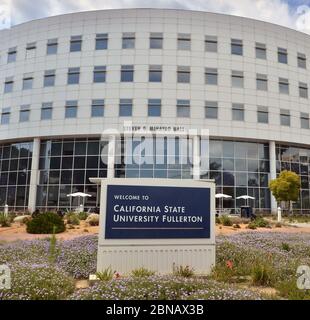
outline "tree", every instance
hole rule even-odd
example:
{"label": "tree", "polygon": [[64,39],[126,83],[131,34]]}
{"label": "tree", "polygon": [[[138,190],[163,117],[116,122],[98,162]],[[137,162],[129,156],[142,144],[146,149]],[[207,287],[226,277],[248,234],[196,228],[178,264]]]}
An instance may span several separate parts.
{"label": "tree", "polygon": [[300,178],[295,172],[285,170],[280,172],[278,178],[274,179],[269,182],[269,187],[273,195],[278,202],[285,202],[290,210],[291,206],[291,201],[297,201],[299,197],[300,189],[301,185]]}

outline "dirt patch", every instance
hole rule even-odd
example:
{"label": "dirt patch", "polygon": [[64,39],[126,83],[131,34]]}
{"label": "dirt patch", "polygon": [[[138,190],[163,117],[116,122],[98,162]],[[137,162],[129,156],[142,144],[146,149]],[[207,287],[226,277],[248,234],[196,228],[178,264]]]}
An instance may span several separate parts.
{"label": "dirt patch", "polygon": [[[310,229],[309,225],[305,224],[305,225],[300,224],[297,226],[283,226],[280,228],[273,227],[271,228],[258,228],[254,230],[248,229],[246,224],[240,224],[240,228],[236,228],[227,226],[217,225],[215,230],[216,236],[221,235],[229,235],[241,232],[271,232],[298,233],[310,233]],[[46,235],[28,234],[26,231],[26,226],[18,223],[13,223],[11,227],[0,228],[0,243],[10,242],[18,240],[29,240],[48,237],[50,235]],[[81,221],[79,226],[76,226],[72,229],[69,228],[64,232],[56,235],[57,239],[62,240],[66,240],[81,236],[81,235],[94,234],[99,234],[99,226],[89,226],[85,221]]]}
{"label": "dirt patch", "polygon": [[310,228],[307,226],[301,226],[301,225],[297,227],[295,226],[283,226],[280,228],[275,227],[269,228],[258,228],[254,230],[250,229],[247,228],[247,224],[240,224],[240,228],[229,227],[229,226],[216,225],[216,235],[227,235],[234,234],[240,232],[273,232],[294,233],[310,233]]}
{"label": "dirt patch", "polygon": [[[50,235],[42,234],[44,235],[34,234],[28,234],[26,231],[26,226],[18,223],[13,223],[11,227],[0,228],[0,243],[6,242],[10,242],[18,240],[30,240],[44,238],[48,237]],[[72,239],[79,236],[83,235],[92,234],[99,234],[99,226],[89,226],[85,221],[81,221],[79,226],[74,226],[74,228],[69,228],[64,232],[56,235],[57,239],[61,240],[65,240]]]}

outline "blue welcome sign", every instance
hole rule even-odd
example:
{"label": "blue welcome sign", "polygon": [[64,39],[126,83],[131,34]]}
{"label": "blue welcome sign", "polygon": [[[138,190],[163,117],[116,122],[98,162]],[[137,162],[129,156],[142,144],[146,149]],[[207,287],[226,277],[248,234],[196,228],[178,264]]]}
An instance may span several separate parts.
{"label": "blue welcome sign", "polygon": [[188,187],[162,186],[124,185],[107,185],[105,239],[185,239],[210,238],[210,220],[211,216],[210,199],[210,188]]}

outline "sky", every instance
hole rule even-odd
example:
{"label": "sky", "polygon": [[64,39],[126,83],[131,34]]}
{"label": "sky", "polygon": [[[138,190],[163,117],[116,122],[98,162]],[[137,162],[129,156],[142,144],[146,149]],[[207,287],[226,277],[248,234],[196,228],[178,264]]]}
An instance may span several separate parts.
{"label": "sky", "polygon": [[305,32],[310,33],[310,0],[42,0],[38,1],[28,0],[0,0],[0,29],[6,27],[39,18],[55,15],[74,12],[103,9],[124,8],[152,7],[159,8],[174,8],[196,10],[230,14],[240,16],[252,18],[278,24],[299,30]]}

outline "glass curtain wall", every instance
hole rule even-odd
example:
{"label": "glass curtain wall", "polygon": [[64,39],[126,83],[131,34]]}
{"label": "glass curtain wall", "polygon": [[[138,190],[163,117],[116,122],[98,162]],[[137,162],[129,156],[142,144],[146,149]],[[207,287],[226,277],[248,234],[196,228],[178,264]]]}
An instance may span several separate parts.
{"label": "glass curtain wall", "polygon": [[78,204],[78,198],[67,197],[68,193],[83,192],[91,195],[93,197],[87,197],[84,204],[86,209],[91,208],[99,207],[99,187],[89,181],[89,177],[107,177],[107,141],[100,141],[100,138],[94,139],[89,138],[87,139],[57,140],[49,140],[41,142],[39,168],[39,184],[37,188],[37,209],[45,209],[52,210],[63,209],[74,209]]}
{"label": "glass curtain wall", "polygon": [[277,172],[277,174],[284,170],[288,170],[292,171],[296,173],[300,176],[301,182],[301,188],[299,200],[293,204],[293,210],[297,213],[301,213],[310,214],[310,196],[309,198],[310,186],[309,184],[310,180],[310,149],[302,148],[293,146],[278,144],[276,146]]}
{"label": "glass curtain wall", "polygon": [[[249,195],[255,198],[255,200],[249,200],[248,204],[258,210],[270,210],[270,192],[268,188],[268,184],[270,172],[269,159],[269,145],[262,143],[215,140],[209,140],[209,169],[202,174],[201,178],[215,179],[216,185],[216,193],[223,193],[231,196],[232,198],[227,200],[223,200],[223,208],[231,209],[231,213],[240,213],[240,206],[245,205],[245,200],[235,198],[244,195]],[[208,156],[202,154],[202,160]]]}
{"label": "glass curtain wall", "polygon": [[9,206],[10,210],[21,211],[26,211],[28,204],[28,199],[30,179],[31,175],[32,154],[33,142],[22,142],[20,143],[8,144],[0,145],[0,211],[2,211],[6,203]]}

